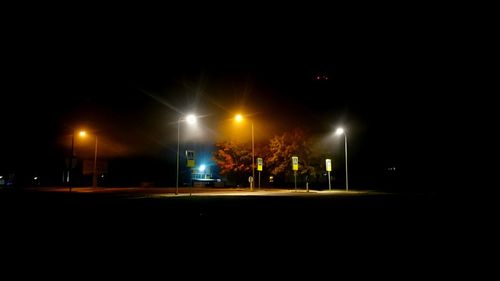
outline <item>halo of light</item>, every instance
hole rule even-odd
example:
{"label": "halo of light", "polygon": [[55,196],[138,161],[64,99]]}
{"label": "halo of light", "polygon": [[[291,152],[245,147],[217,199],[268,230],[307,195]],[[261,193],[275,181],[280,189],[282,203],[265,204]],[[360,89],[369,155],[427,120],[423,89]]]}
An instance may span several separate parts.
{"label": "halo of light", "polygon": [[236,116],[235,114],[235,121],[238,122],[242,122],[243,120],[243,116],[241,114],[237,114]]}
{"label": "halo of light", "polygon": [[188,124],[192,124],[196,123],[196,116],[194,114],[190,114],[186,116],[186,121]]}

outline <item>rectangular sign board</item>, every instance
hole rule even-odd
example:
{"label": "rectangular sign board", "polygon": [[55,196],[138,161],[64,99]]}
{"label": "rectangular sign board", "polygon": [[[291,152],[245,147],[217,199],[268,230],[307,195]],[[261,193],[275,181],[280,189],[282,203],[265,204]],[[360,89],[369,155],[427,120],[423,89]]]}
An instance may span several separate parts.
{"label": "rectangular sign board", "polygon": [[331,160],[332,159],[326,159],[326,171],[330,172],[331,170],[332,172]]}
{"label": "rectangular sign board", "polygon": [[298,170],[298,157],[294,156],[293,158],[292,156],[292,162],[293,170],[296,171]]}

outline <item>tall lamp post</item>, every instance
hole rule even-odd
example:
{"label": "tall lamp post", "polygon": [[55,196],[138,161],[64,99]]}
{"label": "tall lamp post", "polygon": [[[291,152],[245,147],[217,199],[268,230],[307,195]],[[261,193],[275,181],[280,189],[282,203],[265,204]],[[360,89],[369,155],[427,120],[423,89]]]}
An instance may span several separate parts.
{"label": "tall lamp post", "polygon": [[[70,192],[72,191],[72,187],[74,184],[74,166],[73,168],[75,157],[75,151],[74,147],[75,141],[75,136],[76,130],[73,129],[73,131],[71,135],[71,152],[69,162],[69,166],[66,181],[68,183]],[[86,131],[79,131],[79,135],[82,137],[86,135]]]}
{"label": "tall lamp post", "polygon": [[74,149],[75,130],[74,129],[71,135],[71,153],[69,161],[69,165],[67,175],[66,182],[68,183],[70,192],[72,191],[73,179],[74,176],[73,171],[73,160],[75,156]]}
{"label": "tall lamp post", "polygon": [[188,124],[192,124],[196,123],[196,117],[193,113],[188,115],[184,117],[186,118],[181,117],[178,119],[178,123],[177,146],[176,165],[176,196],[179,192],[179,171],[180,151],[180,123],[185,120]]}
{"label": "tall lamp post", "polygon": [[[97,186],[97,158],[98,140],[97,133],[94,133],[95,139],[94,153],[93,170],[92,175],[93,173],[92,181],[92,185],[95,189]],[[79,134],[80,137],[86,137],[87,134],[86,131],[80,131]]]}
{"label": "tall lamp post", "polygon": [[345,130],[342,128],[337,128],[336,132],[334,133],[338,136],[343,134],[345,138],[345,169],[346,177],[345,175],[346,181],[346,191],[348,191],[348,162],[347,157],[348,159],[347,148],[347,136]]}
{"label": "tall lamp post", "polygon": [[96,188],[97,186],[97,157],[98,139],[97,134],[95,134],[95,144],[94,155],[93,172],[93,187]]}
{"label": "tall lamp post", "polygon": [[[254,141],[254,124],[252,120],[251,123],[251,129],[252,147],[252,181],[250,184],[251,191],[255,190],[254,189],[253,184],[254,186],[255,172],[255,160]],[[241,114],[237,114],[235,117],[236,122],[241,122],[243,121],[243,117]]]}

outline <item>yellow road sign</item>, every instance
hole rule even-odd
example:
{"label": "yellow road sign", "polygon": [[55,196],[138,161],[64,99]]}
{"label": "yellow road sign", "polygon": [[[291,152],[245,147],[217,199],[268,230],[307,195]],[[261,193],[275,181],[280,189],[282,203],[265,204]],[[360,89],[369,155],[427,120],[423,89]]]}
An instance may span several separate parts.
{"label": "yellow road sign", "polygon": [[187,166],[188,167],[192,168],[195,167],[195,152],[191,150],[186,150]]}
{"label": "yellow road sign", "polygon": [[326,159],[326,171],[330,172],[331,170],[332,172],[331,160],[332,159]]}
{"label": "yellow road sign", "polygon": [[263,169],[263,159],[261,158],[257,158],[257,169],[258,171],[262,171]]}
{"label": "yellow road sign", "polygon": [[296,171],[298,170],[298,157],[294,156],[293,158],[292,156],[292,162],[293,170]]}

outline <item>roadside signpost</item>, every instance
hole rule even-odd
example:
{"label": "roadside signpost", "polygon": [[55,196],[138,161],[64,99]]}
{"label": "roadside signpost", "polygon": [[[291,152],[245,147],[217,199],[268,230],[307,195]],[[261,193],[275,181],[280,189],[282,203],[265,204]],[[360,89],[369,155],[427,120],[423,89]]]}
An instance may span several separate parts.
{"label": "roadside signpost", "polygon": [[260,182],[260,178],[261,172],[263,169],[263,159],[261,158],[257,158],[257,169],[259,173],[258,174],[258,185],[259,191],[261,186]]}
{"label": "roadside signpost", "polygon": [[326,159],[326,170],[328,174],[328,181],[329,189],[331,192],[331,186],[330,173],[332,169],[331,163],[331,159]]}
{"label": "roadside signpost", "polygon": [[292,159],[292,166],[294,173],[295,190],[297,190],[297,178],[298,162],[298,158],[297,156],[293,156]]}

